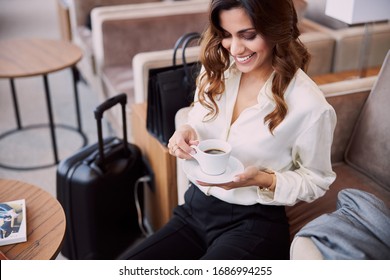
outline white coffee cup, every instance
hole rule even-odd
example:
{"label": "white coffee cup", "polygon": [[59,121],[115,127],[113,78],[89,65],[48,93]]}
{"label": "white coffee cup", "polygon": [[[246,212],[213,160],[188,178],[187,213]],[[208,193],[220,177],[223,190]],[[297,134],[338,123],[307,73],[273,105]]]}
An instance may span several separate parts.
{"label": "white coffee cup", "polygon": [[196,159],[201,169],[205,174],[212,175],[218,175],[223,174],[226,170],[229,160],[232,148],[230,144],[223,140],[217,139],[210,139],[201,141],[197,146],[193,145],[191,146],[196,152],[191,156]]}

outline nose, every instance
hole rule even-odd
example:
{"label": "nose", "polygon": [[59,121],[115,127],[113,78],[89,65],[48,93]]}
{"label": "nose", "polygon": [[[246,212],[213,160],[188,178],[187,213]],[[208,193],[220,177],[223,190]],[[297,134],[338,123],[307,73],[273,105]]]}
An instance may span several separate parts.
{"label": "nose", "polygon": [[241,54],[245,51],[245,46],[244,46],[239,38],[234,38],[234,36],[231,40],[230,45],[230,51],[231,55],[235,56]]}

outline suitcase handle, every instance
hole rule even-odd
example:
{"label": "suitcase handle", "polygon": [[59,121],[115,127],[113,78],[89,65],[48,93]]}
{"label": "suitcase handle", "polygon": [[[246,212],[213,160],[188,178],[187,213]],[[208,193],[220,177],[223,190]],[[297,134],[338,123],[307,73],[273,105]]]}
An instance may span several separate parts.
{"label": "suitcase handle", "polygon": [[122,112],[123,134],[124,156],[128,156],[129,153],[127,137],[126,118],[126,112],[125,108],[127,101],[127,95],[124,93],[122,93],[108,99],[98,106],[94,111],[95,118],[97,122],[98,143],[99,149],[100,162],[101,168],[104,167],[105,158],[104,154],[102,124],[103,113],[117,104],[121,104]]}
{"label": "suitcase handle", "polygon": [[108,99],[101,104],[97,107],[96,108],[94,112],[95,116],[95,119],[99,119],[101,120],[103,116],[103,113],[106,111],[119,103],[123,106],[126,105],[127,101],[127,95],[124,93],[122,93]]}

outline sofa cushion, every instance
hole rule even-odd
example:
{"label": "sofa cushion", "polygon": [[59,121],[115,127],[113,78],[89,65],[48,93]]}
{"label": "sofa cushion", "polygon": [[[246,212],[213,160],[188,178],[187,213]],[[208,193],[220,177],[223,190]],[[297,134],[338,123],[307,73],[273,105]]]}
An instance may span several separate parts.
{"label": "sofa cushion", "polygon": [[[349,70],[360,69],[360,65],[363,54],[362,45],[365,39],[365,25],[360,26],[355,26],[338,30],[334,30],[328,29],[327,33],[332,35],[336,40],[336,45],[333,64],[333,72],[347,71]],[[390,22],[380,22],[368,26],[369,34],[368,51],[365,63],[366,67],[374,67],[381,66],[386,55],[390,47]]]}
{"label": "sofa cushion", "polygon": [[298,237],[295,237],[291,244],[290,249],[290,259],[293,260],[323,260],[324,258],[321,253],[316,246],[312,239],[308,237],[296,236]]}
{"label": "sofa cushion", "polygon": [[390,122],[388,121],[390,117],[390,79],[390,51],[389,51],[384,62],[376,82],[369,96],[359,117],[356,128],[352,135],[351,139],[346,155],[346,161],[360,171],[370,177],[383,187],[390,191]]}
{"label": "sofa cushion", "polygon": [[[104,48],[104,65],[108,66],[126,63],[131,65],[133,57],[138,53],[157,50],[172,49],[177,39],[183,34],[196,31],[201,32],[204,30],[207,20],[207,13],[194,12],[193,14],[164,16],[145,18],[133,18],[128,20],[107,22],[103,23],[103,33],[108,33],[111,35],[105,37],[103,42]],[[123,30],[127,26],[130,33],[127,35],[135,40],[123,39]]]}
{"label": "sofa cushion", "polygon": [[[333,58],[335,41],[333,37],[327,34],[320,32],[304,32],[298,37],[301,41],[306,47],[311,55],[311,59],[308,68],[307,72],[309,76],[313,76],[318,75],[329,73],[331,71]],[[305,28],[303,23],[299,27]]]}

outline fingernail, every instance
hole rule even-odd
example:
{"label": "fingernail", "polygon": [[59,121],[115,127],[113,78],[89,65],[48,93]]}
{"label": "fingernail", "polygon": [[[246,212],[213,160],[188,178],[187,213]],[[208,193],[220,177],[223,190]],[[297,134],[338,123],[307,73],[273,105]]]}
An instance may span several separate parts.
{"label": "fingernail", "polygon": [[240,182],[240,178],[237,176],[236,175],[233,179],[233,182]]}

